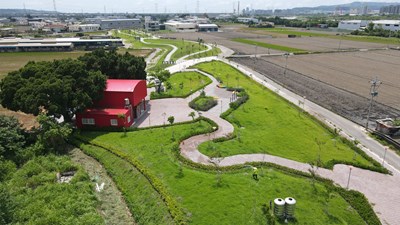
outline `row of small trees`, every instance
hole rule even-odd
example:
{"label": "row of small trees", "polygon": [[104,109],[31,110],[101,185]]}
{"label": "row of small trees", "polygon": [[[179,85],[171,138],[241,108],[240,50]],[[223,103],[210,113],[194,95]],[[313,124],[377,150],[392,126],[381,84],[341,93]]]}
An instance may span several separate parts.
{"label": "row of small trees", "polygon": [[400,38],[400,31],[392,31],[384,29],[381,27],[374,27],[376,26],[372,23],[371,23],[363,30],[356,30],[350,33],[353,35],[373,36],[386,37],[393,37]]}

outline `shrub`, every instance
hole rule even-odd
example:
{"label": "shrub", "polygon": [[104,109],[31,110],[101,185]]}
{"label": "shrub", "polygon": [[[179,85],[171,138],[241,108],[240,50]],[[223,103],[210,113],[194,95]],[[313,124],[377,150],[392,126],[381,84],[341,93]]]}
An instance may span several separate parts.
{"label": "shrub", "polygon": [[189,105],[192,109],[203,111],[207,111],[218,104],[217,100],[216,100],[212,97],[208,96],[204,96],[200,95],[201,96],[197,97],[190,102]]}

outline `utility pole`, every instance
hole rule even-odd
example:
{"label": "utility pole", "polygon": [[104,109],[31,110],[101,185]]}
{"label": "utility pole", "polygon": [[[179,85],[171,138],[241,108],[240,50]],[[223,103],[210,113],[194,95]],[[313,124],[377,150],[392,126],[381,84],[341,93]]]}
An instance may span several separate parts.
{"label": "utility pole", "polygon": [[57,13],[56,2],[57,1],[53,0],[53,2],[54,12]]}
{"label": "utility pole", "polygon": [[286,60],[285,61],[285,67],[283,75],[287,75],[286,74],[288,62],[289,53],[285,53],[284,56]]}
{"label": "utility pole", "polygon": [[368,130],[369,122],[370,113],[372,108],[374,97],[376,97],[378,95],[378,91],[377,91],[379,87],[382,83],[383,82],[379,81],[377,77],[376,78],[371,81],[370,80],[371,85],[370,92],[371,97],[368,109],[367,119],[366,124],[366,130]]}

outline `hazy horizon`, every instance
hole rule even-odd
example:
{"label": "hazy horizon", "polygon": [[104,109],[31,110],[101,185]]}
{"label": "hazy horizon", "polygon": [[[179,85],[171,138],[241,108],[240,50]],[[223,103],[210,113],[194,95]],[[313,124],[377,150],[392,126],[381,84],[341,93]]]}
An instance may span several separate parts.
{"label": "hazy horizon", "polygon": [[[163,1],[149,0],[120,0],[116,5],[114,1],[106,0],[70,0],[66,1],[56,0],[56,5],[57,11],[69,13],[74,12],[78,13],[82,12],[93,13],[123,13],[127,12],[132,13],[193,13],[197,11],[197,0],[167,0]],[[324,5],[328,5],[345,4],[355,2],[355,0],[328,0],[324,1],[318,0],[289,0],[285,1],[259,0],[240,0],[240,10],[248,7],[254,9],[284,9],[298,7],[312,7]],[[5,9],[23,9],[25,4],[26,9],[53,11],[53,0],[16,0],[12,1],[4,0],[0,0],[0,8]],[[199,13],[232,13],[234,7],[237,11],[237,5],[238,1],[224,1],[198,0],[199,4]],[[381,0],[357,2],[377,2],[400,3],[399,1]]]}

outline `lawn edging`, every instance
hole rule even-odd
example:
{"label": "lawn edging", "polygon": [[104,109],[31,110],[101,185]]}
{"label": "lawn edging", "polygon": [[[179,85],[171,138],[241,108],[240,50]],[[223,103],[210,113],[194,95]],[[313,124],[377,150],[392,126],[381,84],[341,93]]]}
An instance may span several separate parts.
{"label": "lawn edging", "polygon": [[75,138],[79,141],[93,145],[104,149],[115,155],[128,162],[132,165],[142,174],[143,174],[150,183],[153,188],[159,193],[162,199],[165,203],[173,219],[176,224],[187,224],[187,219],[183,210],[180,206],[167,190],[165,186],[161,183],[163,182],[153,174],[137,159],[129,156],[123,152],[118,149],[93,140],[89,140],[89,139],[79,134],[74,134],[74,138]]}

